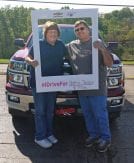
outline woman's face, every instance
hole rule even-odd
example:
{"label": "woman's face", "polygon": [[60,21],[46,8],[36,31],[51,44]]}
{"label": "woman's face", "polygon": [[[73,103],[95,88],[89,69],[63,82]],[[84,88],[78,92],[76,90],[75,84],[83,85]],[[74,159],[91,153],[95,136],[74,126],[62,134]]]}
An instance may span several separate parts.
{"label": "woman's face", "polygon": [[53,45],[54,45],[56,41],[58,38],[58,31],[54,29],[49,29],[51,30],[48,30],[46,34],[46,38],[47,42]]}

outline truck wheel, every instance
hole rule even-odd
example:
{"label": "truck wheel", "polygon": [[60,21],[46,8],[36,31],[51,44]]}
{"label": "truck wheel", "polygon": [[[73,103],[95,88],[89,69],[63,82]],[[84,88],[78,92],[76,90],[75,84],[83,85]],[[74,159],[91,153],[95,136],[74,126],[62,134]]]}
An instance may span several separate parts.
{"label": "truck wheel", "polygon": [[28,118],[28,114],[24,113],[12,108],[8,107],[8,112],[12,117],[16,119],[25,118],[25,119]]}
{"label": "truck wheel", "polygon": [[116,112],[114,113],[110,113],[109,117],[109,121],[112,122],[114,122],[119,116],[120,118],[120,112]]}

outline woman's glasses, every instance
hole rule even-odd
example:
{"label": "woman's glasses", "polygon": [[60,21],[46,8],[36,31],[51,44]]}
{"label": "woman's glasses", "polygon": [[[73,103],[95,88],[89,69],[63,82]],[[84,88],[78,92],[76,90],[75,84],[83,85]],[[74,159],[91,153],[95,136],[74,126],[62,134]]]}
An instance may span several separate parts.
{"label": "woman's glasses", "polygon": [[79,27],[81,28],[76,28],[75,31],[76,32],[82,31],[86,28],[84,27]]}

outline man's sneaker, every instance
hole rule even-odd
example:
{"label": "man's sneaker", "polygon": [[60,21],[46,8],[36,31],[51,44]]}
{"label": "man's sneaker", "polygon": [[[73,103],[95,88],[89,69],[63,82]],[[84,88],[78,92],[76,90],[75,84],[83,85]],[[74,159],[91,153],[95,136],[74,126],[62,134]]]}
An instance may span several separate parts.
{"label": "man's sneaker", "polygon": [[111,145],[111,141],[110,140],[106,140],[100,139],[97,145],[97,148],[98,152],[106,152]]}
{"label": "man's sneaker", "polygon": [[87,147],[91,147],[97,143],[98,142],[98,138],[89,137],[86,139],[85,146]]}
{"label": "man's sneaker", "polygon": [[35,143],[36,143],[40,146],[44,148],[48,148],[52,147],[52,144],[48,139],[38,140],[35,139]]}
{"label": "man's sneaker", "polygon": [[52,144],[56,144],[58,141],[58,139],[53,135],[52,135],[47,138]]}

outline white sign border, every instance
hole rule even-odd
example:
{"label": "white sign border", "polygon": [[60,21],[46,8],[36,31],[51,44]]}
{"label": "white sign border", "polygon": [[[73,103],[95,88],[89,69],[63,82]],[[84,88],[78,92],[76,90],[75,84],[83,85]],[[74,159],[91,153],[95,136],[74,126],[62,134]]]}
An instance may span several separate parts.
{"label": "white sign border", "polygon": [[[98,50],[96,49],[92,46],[92,71],[93,69],[92,74],[72,75],[53,76],[45,77],[41,75],[41,66],[37,66],[35,69],[36,83],[36,88],[37,92],[46,92],[61,91],[80,90],[87,90],[98,89],[99,86],[98,81],[99,78],[98,73]],[[41,19],[47,19],[45,20],[52,19],[71,18],[91,18],[92,22],[92,42],[93,42],[98,39],[98,9],[71,9],[69,10],[34,10],[31,12],[32,22],[33,42],[34,52],[34,56],[37,61],[38,59],[39,65],[41,65],[40,60],[39,37],[38,34],[38,20]]]}

